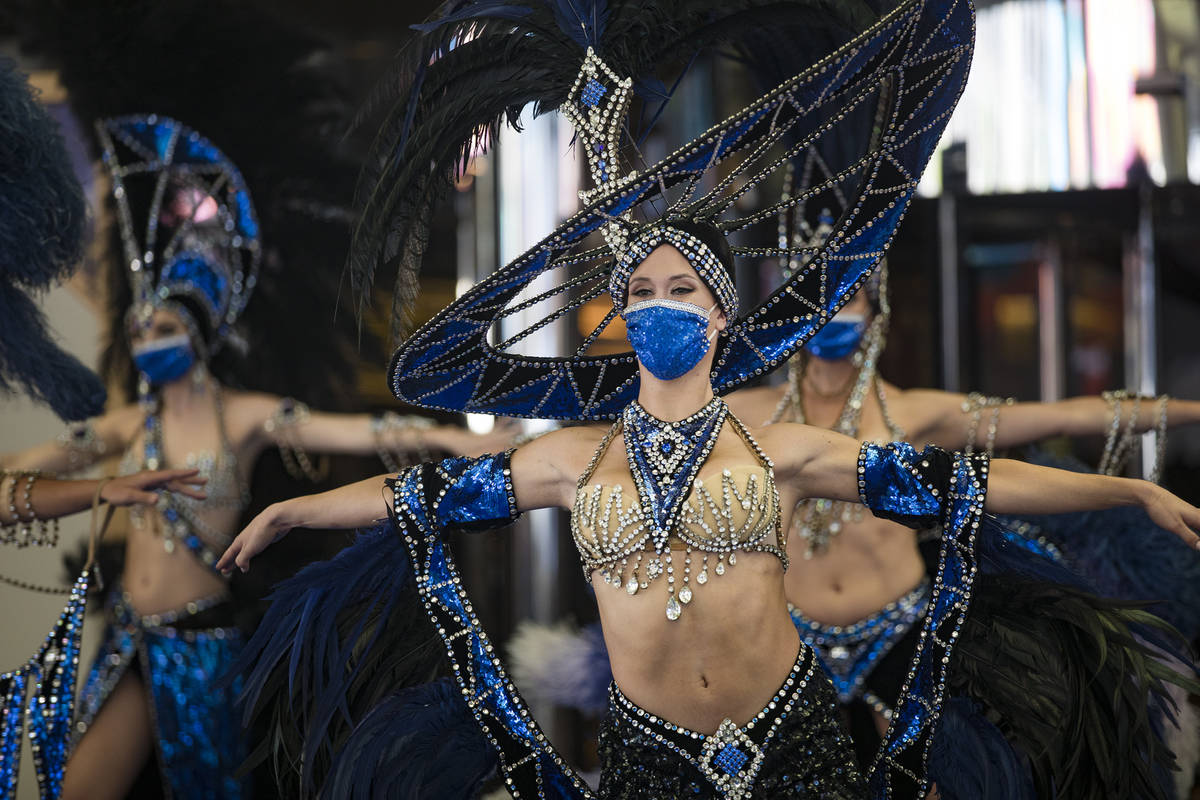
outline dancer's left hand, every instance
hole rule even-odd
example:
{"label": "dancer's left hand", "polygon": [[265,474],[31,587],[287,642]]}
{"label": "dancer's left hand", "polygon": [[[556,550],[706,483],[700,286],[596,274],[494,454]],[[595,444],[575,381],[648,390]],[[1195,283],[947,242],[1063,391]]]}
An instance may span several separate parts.
{"label": "dancer's left hand", "polygon": [[1200,527],[1200,510],[1163,488],[1147,482],[1144,487],[1143,507],[1154,523],[1176,535],[1191,547],[1200,549],[1200,537],[1196,532]]}
{"label": "dancer's left hand", "polygon": [[244,573],[249,571],[251,559],[260,553],[273,543],[283,538],[297,523],[289,520],[289,505],[296,501],[292,500],[270,505],[255,517],[233,541],[222,555],[215,567],[226,576],[230,575],[235,566]]}

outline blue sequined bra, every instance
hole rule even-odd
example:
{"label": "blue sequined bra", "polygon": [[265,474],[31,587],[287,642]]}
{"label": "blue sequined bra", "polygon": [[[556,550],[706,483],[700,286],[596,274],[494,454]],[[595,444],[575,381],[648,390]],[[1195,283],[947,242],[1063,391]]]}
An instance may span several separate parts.
{"label": "blue sequined bra", "polygon": [[[665,575],[668,593],[666,616],[675,621],[693,597],[693,584],[703,585],[737,563],[737,552],[766,552],[776,556],[787,570],[786,541],[772,465],[741,423],[731,416],[727,418],[759,463],[734,465],[708,477],[695,479],[670,535],[669,546],[659,553],[654,548],[652,524],[636,493],[619,485],[587,485],[623,423],[617,422],[606,435],[579,483],[571,519],[572,534],[583,563],[584,574],[590,582],[596,570],[605,583],[634,595]],[[700,563],[694,563],[694,553],[700,553]],[[674,551],[684,552],[680,559]]]}

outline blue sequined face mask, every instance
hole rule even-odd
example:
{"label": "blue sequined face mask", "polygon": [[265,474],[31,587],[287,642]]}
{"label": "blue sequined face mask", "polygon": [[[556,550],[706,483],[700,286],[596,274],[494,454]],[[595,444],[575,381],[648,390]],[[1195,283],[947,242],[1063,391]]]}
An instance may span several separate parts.
{"label": "blue sequined face mask", "polygon": [[864,314],[850,313],[843,313],[836,316],[819,329],[804,346],[809,353],[824,360],[836,361],[851,355],[859,346],[866,328],[866,320]]}
{"label": "blue sequined face mask", "polygon": [[152,386],[159,386],[170,383],[186,375],[196,361],[195,353],[187,334],[178,334],[133,346],[133,359],[136,367]]}
{"label": "blue sequined face mask", "polygon": [[691,303],[667,299],[651,299],[628,306],[622,315],[626,325],[629,341],[640,363],[657,378],[664,381],[677,379],[695,367],[708,351],[712,336],[707,334],[708,321],[717,304],[707,310]]}

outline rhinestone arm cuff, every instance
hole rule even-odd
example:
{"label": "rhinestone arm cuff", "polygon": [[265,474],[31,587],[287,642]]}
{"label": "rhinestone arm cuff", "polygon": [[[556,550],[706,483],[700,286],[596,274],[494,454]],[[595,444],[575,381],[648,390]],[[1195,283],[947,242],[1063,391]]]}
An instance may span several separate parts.
{"label": "rhinestone arm cuff", "polygon": [[[954,464],[954,458],[950,453],[929,445],[920,453],[909,443],[899,442],[883,445],[863,442],[858,461],[858,488],[861,501],[877,516],[917,529],[943,524],[947,509]],[[979,455],[971,458],[986,463],[987,456]]]}
{"label": "rhinestone arm cuff", "polygon": [[419,465],[399,474],[396,479],[389,479],[388,485],[397,493],[401,484],[416,481],[433,521],[439,528],[450,527],[472,531],[479,531],[506,526],[519,516],[511,475],[512,449],[502,453],[475,458],[457,457]]}

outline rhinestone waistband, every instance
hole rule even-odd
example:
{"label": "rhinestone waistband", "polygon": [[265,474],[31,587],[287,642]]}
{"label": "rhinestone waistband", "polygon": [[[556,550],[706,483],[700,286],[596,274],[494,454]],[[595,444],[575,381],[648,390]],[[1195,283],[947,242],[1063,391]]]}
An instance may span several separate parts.
{"label": "rhinestone waistband", "polygon": [[821,664],[829,674],[841,702],[845,703],[860,695],[863,684],[873,668],[910,629],[923,618],[928,607],[931,594],[931,582],[927,578],[913,590],[866,618],[847,626],[826,625],[806,617],[789,602],[789,611],[802,638],[815,652]]}
{"label": "rhinestone waistband", "polygon": [[743,800],[750,797],[756,777],[761,768],[771,740],[816,673],[817,663],[811,650],[802,644],[796,661],[787,677],[772,699],[748,722],[739,728],[727,717],[713,734],[704,734],[678,726],[648,712],[627,698],[614,683],[610,684],[610,707],[614,716],[653,738],[690,763],[708,779],[726,800]]}

